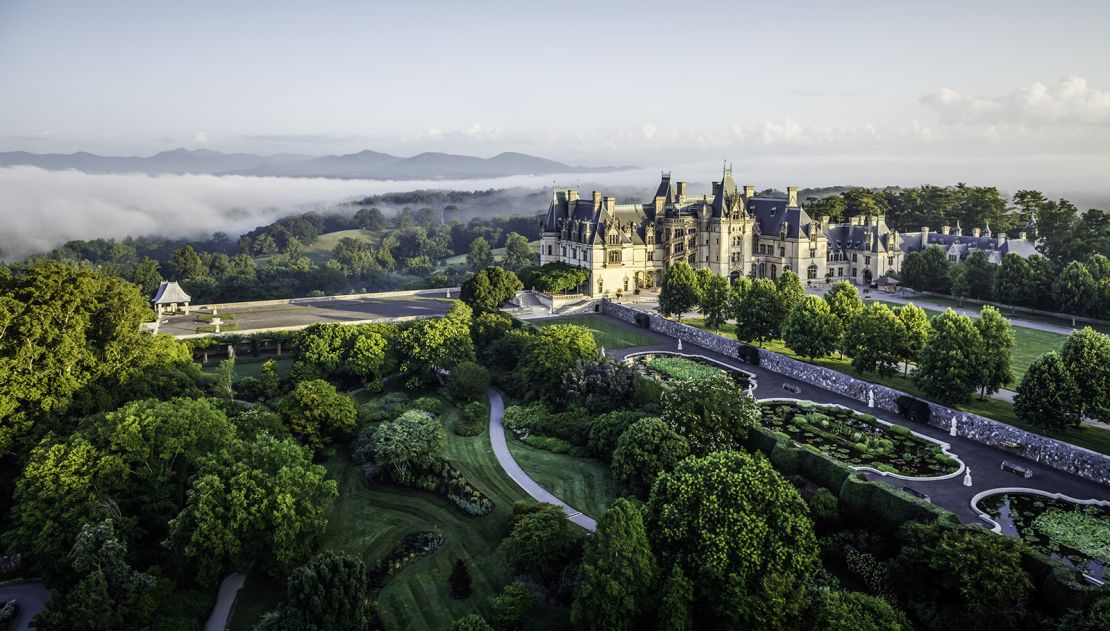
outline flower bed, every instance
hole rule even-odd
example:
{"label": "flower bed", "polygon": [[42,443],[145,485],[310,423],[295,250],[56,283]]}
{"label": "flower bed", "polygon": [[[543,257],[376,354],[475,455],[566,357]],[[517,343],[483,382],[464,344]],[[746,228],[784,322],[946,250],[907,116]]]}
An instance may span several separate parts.
{"label": "flower bed", "polygon": [[732,377],[741,387],[746,388],[749,383],[749,374],[731,369],[715,363],[695,358],[665,354],[640,354],[628,358],[629,363],[637,372],[670,384],[686,381],[707,379],[719,373],[725,373]]}
{"label": "flower bed", "polygon": [[1003,534],[1023,539],[1029,545],[1056,558],[1097,579],[1105,580],[1107,566],[1110,566],[1110,507],[1094,505],[1079,505],[1070,501],[1026,493],[999,493],[981,498],[977,507],[1000,525]]}
{"label": "flower bed", "polygon": [[368,580],[371,590],[379,590],[384,587],[387,582],[404,568],[422,558],[431,554],[440,548],[444,542],[444,535],[437,531],[423,531],[411,533],[405,536],[400,545],[368,572]]}
{"label": "flower bed", "polygon": [[943,453],[941,445],[915,435],[905,427],[881,423],[871,415],[861,414],[846,409],[803,402],[770,401],[762,403],[762,424],[780,436],[811,447],[837,460],[856,467],[869,467],[883,472],[912,477],[934,477],[952,474],[959,470],[959,462]]}

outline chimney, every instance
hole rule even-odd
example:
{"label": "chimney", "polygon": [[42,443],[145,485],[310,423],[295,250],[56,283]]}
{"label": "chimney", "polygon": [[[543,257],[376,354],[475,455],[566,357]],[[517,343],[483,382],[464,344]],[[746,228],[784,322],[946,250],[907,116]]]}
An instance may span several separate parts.
{"label": "chimney", "polygon": [[600,208],[601,198],[601,193],[596,190],[592,192],[593,206],[595,211]]}
{"label": "chimney", "polygon": [[720,188],[722,183],[718,181],[714,181],[712,184],[712,195],[718,195],[721,193]]}
{"label": "chimney", "polygon": [[787,192],[788,197],[787,202],[787,207],[798,207],[798,191],[797,187],[788,187]]}
{"label": "chimney", "polygon": [[951,227],[946,225],[942,226],[941,231],[943,235],[950,235],[951,233]]}
{"label": "chimney", "polygon": [[922,244],[927,244],[930,232],[930,228],[927,226],[921,227]]}
{"label": "chimney", "polygon": [[1020,233],[1019,231],[1019,239],[1023,240],[1027,239],[1027,234],[1025,231],[1021,231]]}
{"label": "chimney", "polygon": [[604,201],[605,207],[607,212],[611,214],[614,212],[616,200],[615,196],[605,196]]}
{"label": "chimney", "polygon": [[751,198],[755,196],[755,185],[744,185],[744,198]]}
{"label": "chimney", "polygon": [[980,237],[981,233],[981,229],[977,227],[972,229],[972,236],[975,237]]}
{"label": "chimney", "polygon": [[573,188],[568,190],[568,201],[573,204],[579,199],[579,192],[577,188]]}
{"label": "chimney", "polygon": [[687,185],[686,181],[680,181],[676,183],[676,194],[679,201],[683,201],[686,195]]}
{"label": "chimney", "polygon": [[663,196],[656,196],[654,199],[654,203],[655,213],[657,217],[661,216],[664,212],[664,207],[666,198]]}

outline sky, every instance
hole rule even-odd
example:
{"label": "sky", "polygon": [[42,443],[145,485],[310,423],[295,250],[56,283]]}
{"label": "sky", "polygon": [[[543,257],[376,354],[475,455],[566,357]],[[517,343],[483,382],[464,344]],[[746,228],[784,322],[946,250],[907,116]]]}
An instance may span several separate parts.
{"label": "sky", "polygon": [[144,155],[178,147],[261,153],[332,154],[371,149],[403,155],[439,151],[485,156],[515,150],[584,165],[636,164],[652,174],[665,167],[692,181],[710,180],[727,159],[759,186],[971,184],[1037,189],[1094,200],[1110,200],[1110,38],[1110,3],[1103,0],[935,2],[840,1],[836,2],[684,2],[626,1],[498,2],[260,1],[0,0],[0,150]]}

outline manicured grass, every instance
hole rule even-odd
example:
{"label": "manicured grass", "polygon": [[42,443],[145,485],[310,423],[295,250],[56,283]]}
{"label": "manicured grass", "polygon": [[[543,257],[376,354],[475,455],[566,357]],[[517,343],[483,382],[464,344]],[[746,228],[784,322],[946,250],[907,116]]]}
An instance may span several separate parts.
{"label": "manicured grass", "polygon": [[530,323],[543,327],[558,324],[572,324],[582,326],[590,329],[598,345],[608,349],[616,349],[651,345],[657,343],[656,339],[640,332],[634,328],[623,326],[620,322],[601,315],[578,315],[549,319],[535,320]]}
{"label": "manicured grass", "polygon": [[[1019,419],[1014,412],[1012,403],[990,398],[982,401],[974,398],[970,403],[954,406],[959,409],[997,420],[1031,432],[1053,438],[1095,451],[1110,455],[1110,430],[1089,426],[1059,430],[1048,430]],[[851,366],[850,359],[833,356],[817,359],[813,363],[789,350],[781,340],[772,340],[764,343],[763,348],[807,363],[811,363],[867,381],[897,389],[916,397],[927,398],[913,382],[900,374],[890,377],[883,377],[872,373],[864,375],[857,374]],[[696,318],[684,320],[686,324],[705,329],[703,320]],[[718,334],[736,340],[734,328],[730,326]]]}
{"label": "manicured grass", "polygon": [[[1077,326],[1073,327],[1071,318],[1062,316],[1049,316],[1030,314],[1014,311],[1006,307],[998,307],[1004,316],[1027,321],[1041,323],[1065,328],[1082,328],[1088,325],[1077,321]],[[931,296],[921,296],[910,300],[938,305],[945,307],[961,308],[977,311],[983,306],[977,303],[967,302],[961,303],[960,299]],[[1102,325],[1089,325],[1098,330],[1105,333],[1110,333],[1110,327]]]}
{"label": "manicured grass", "polygon": [[[1067,339],[1065,335],[1017,326],[1010,326],[1014,334],[1014,348],[1011,358],[1011,366],[1014,376],[1014,382],[1009,385],[1009,389],[1015,389],[1031,363],[1044,353],[1059,349]],[[942,311],[921,307],[931,319]],[[900,307],[901,305],[894,303],[885,303],[893,307]],[[978,305],[967,305],[974,309]]]}
{"label": "manicured grass", "polygon": [[521,467],[533,480],[569,505],[597,520],[617,497],[617,489],[608,464],[595,459],[570,456],[531,447],[518,440],[506,429],[506,436],[510,452]]}
{"label": "manicured grass", "polygon": [[[266,358],[253,358],[255,357],[237,359],[234,368],[234,382],[238,382],[247,377],[253,377],[258,378],[261,374],[261,368],[264,362],[273,358],[277,365],[278,374],[282,376],[288,374],[294,361],[292,357],[286,356],[281,358],[268,357]],[[216,363],[202,367],[202,371],[210,374],[214,374],[216,369]]]}
{"label": "manicured grass", "polygon": [[[497,548],[506,533],[506,521],[514,502],[528,497],[502,470],[493,455],[487,432],[477,437],[459,437],[448,431],[447,458],[479,488],[496,502],[494,513],[479,517],[469,516],[438,494],[386,485],[366,486],[359,469],[350,463],[343,448],[325,462],[330,477],[338,481],[340,495],[329,511],[329,523],[320,547],[358,555],[371,567],[393,550],[407,533],[437,529],[445,535],[444,547],[404,569],[388,583],[377,599],[386,629],[447,629],[456,618],[475,612],[490,615],[490,601],[510,579]],[[567,609],[542,603],[530,612],[527,629],[565,628],[569,622]],[[466,560],[472,577],[472,597],[462,601],[450,599],[447,579],[456,558]],[[233,619],[232,630],[249,629],[258,619],[245,619],[256,612],[269,610],[252,604]],[[451,407],[442,417],[449,428],[458,411]],[[265,589],[252,588],[251,596],[266,597]],[[257,582],[253,576],[248,578],[247,585]],[[281,597],[280,592],[273,599],[274,605]]]}

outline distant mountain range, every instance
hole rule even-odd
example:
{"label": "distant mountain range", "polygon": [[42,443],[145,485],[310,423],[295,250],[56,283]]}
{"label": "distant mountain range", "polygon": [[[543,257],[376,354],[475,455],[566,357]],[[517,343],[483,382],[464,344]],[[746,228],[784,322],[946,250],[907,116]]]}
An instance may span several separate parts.
{"label": "distant mountain range", "polygon": [[207,150],[189,150],[180,148],[145,157],[102,156],[85,152],[66,154],[38,154],[21,151],[0,153],[0,166],[30,165],[50,170],[74,169],[89,173],[201,174],[393,180],[492,178],[515,175],[539,175],[559,173],[598,173],[635,169],[632,166],[598,167],[573,166],[542,158],[519,153],[502,153],[490,158],[429,152],[406,158],[368,150],[352,154],[317,156],[291,154],[259,155],[240,153],[228,154]]}

